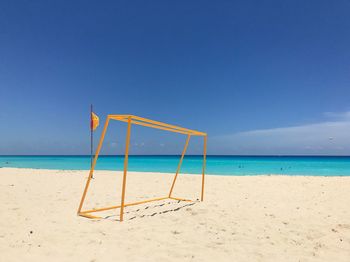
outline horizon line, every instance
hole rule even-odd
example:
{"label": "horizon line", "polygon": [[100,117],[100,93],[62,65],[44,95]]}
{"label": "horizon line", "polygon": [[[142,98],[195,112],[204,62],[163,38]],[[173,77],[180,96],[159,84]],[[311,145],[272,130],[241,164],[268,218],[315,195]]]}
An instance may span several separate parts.
{"label": "horizon line", "polygon": [[[250,155],[226,154],[208,154],[205,156],[216,157],[223,157],[227,156],[238,157],[350,157],[350,155],[305,155],[301,154],[289,155],[276,155],[272,154],[260,155]],[[72,157],[89,157],[92,155],[88,154],[75,154],[69,155],[55,154],[49,155],[51,154],[26,154],[16,155],[12,154],[8,155],[1,155],[0,153],[0,157],[34,157],[41,157],[48,156],[59,157],[63,156]],[[181,154],[129,154],[129,156],[181,156]],[[124,156],[124,154],[100,154],[99,157],[103,156],[104,157]],[[196,156],[200,157],[204,155],[201,154],[189,154],[184,156]]]}

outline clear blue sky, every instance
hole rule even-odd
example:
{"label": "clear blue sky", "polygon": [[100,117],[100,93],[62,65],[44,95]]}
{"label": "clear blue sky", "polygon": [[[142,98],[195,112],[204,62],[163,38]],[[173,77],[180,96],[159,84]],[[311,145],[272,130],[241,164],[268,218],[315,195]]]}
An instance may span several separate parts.
{"label": "clear blue sky", "polygon": [[[3,1],[0,5],[0,154],[89,154],[89,104],[93,104],[102,121],[108,113],[129,113],[209,132],[208,154],[350,154],[350,2],[345,0],[333,1],[163,1]],[[132,135],[132,153],[138,154],[179,153],[184,139],[149,130],[136,129]],[[115,125],[107,137],[104,153],[121,153],[125,124]],[[200,153],[201,144],[196,139],[188,153]],[[101,128],[96,133],[96,139],[101,132]]]}

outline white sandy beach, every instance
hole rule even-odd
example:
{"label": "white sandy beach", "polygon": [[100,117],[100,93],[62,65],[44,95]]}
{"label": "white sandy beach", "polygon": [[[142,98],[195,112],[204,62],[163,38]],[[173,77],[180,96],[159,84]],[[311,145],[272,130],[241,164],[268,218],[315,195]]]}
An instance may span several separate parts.
{"label": "white sandy beach", "polygon": [[[118,209],[98,214],[107,218],[100,220],[92,220],[77,216],[76,212],[87,176],[88,171],[71,171],[0,168],[0,261],[182,261],[350,261],[350,177],[306,177],[262,176],[240,177],[206,176],[205,202],[179,202],[166,200],[125,208],[125,222],[116,221]],[[148,198],[166,196],[172,180],[173,175],[129,172],[128,175],[126,197],[127,202]],[[121,191],[121,172],[97,171],[88,194],[85,209],[119,204]],[[175,187],[174,196],[196,199],[200,197],[200,176],[181,174]]]}

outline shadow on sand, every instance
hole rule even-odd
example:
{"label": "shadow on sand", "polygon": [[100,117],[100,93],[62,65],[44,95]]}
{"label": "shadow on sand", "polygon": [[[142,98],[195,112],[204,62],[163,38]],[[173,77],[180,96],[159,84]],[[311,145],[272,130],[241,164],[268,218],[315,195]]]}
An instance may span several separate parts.
{"label": "shadow on sand", "polygon": [[[126,215],[131,218],[127,218],[124,220],[130,220],[155,216],[171,212],[176,212],[185,208],[187,208],[196,204],[199,203],[199,200],[191,202],[176,201],[178,202],[168,201],[164,203],[149,205],[145,205],[141,208],[124,212],[124,215]],[[116,221],[120,221],[119,218],[119,214],[115,214],[117,215],[108,215],[101,218],[104,219],[111,219]],[[151,211],[155,209],[161,209],[161,210],[154,212]],[[173,208],[174,204],[176,204],[176,208]],[[145,214],[145,212],[146,212],[151,214]]]}

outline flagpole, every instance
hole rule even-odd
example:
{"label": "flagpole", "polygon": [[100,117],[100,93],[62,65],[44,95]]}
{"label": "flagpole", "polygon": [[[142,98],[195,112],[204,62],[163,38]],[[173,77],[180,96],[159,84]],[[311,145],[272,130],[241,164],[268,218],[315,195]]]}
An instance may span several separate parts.
{"label": "flagpole", "polygon": [[92,169],[93,157],[93,123],[92,114],[93,110],[93,106],[91,103],[90,110],[90,161],[91,163],[90,164]]}

